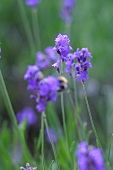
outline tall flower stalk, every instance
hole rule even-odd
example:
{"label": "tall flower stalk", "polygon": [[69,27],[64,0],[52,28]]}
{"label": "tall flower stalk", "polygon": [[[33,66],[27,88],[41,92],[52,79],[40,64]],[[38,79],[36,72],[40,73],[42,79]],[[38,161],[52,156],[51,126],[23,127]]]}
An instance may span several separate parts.
{"label": "tall flower stalk", "polygon": [[[75,4],[76,0],[69,0],[71,1],[67,0],[64,0],[62,7],[62,17],[65,22],[65,31],[68,35],[69,37],[71,33],[72,14],[73,8]],[[80,142],[80,136],[79,123],[80,117],[78,113],[79,111],[78,98],[77,87],[75,75],[72,73],[72,77],[73,81],[74,92],[75,106],[73,107],[74,109],[75,121],[77,129],[78,139]]]}
{"label": "tall flower stalk", "polygon": [[[62,76],[63,70],[63,63],[65,63],[67,59],[67,55],[69,54],[70,50],[72,50],[72,47],[70,45],[70,40],[67,35],[63,35],[59,34],[55,40],[55,47],[52,49],[57,52],[60,58],[58,59],[56,63],[53,64],[54,67],[56,67],[57,72],[61,74]],[[66,139],[67,150],[68,149],[69,151],[68,140],[66,125],[66,121],[64,109],[64,104],[63,93],[61,93],[61,106],[62,112],[63,126]],[[61,69],[60,67],[61,64]]]}

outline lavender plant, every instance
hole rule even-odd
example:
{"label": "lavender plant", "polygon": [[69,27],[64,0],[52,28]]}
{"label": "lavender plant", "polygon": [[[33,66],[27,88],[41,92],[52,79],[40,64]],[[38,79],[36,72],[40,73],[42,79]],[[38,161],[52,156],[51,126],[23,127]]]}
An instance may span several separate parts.
{"label": "lavender plant", "polygon": [[[95,127],[88,100],[85,88],[85,83],[89,78],[88,73],[88,69],[92,67],[91,61],[92,55],[87,48],[82,48],[81,51],[78,47],[75,52],[71,53],[73,49],[70,44],[70,39],[68,35],[59,33],[55,40],[55,47],[50,46],[46,48],[43,53],[41,50],[41,43],[40,38],[38,21],[37,14],[37,7],[41,0],[26,0],[25,3],[26,5],[31,7],[30,9],[33,13],[32,12],[33,30],[33,36],[26,18],[25,12],[22,5],[18,0],[18,2],[22,11],[22,15],[31,49],[34,59],[36,54],[36,60],[33,65],[28,65],[26,72],[24,75],[24,80],[27,80],[27,89],[31,92],[30,98],[35,100],[36,105],[37,115],[29,106],[25,108],[15,116],[7,91],[4,82],[2,75],[0,70],[0,88],[3,95],[10,118],[12,122],[13,127],[16,131],[23,149],[23,159],[25,158],[21,164],[29,161],[30,163],[26,163],[26,167],[20,167],[21,170],[36,170],[35,164],[37,164],[38,169],[43,169],[58,170],[63,169],[68,170],[72,169],[77,170],[103,170],[107,169],[110,170],[112,169],[109,161],[110,159],[110,152],[112,139],[111,138],[110,146],[108,150],[108,157],[106,154],[101,144],[100,136],[98,138],[98,132]],[[76,80],[80,84],[82,84],[84,95],[89,116],[91,124],[95,138],[95,142],[97,146],[90,145],[87,143],[92,143],[92,141],[84,141],[81,135],[81,131],[85,131],[84,136],[86,137],[89,133],[86,129],[85,125],[80,123],[79,120],[82,116],[81,114],[79,115],[77,108],[78,102],[77,100],[73,101],[73,96],[70,92],[71,90],[69,86],[68,87],[68,82],[71,84],[71,78],[73,79],[75,87]],[[41,124],[40,130],[40,134],[35,141],[37,147],[35,151],[39,152],[34,154],[38,157],[33,157],[30,152],[28,148],[26,143],[24,134],[19,127],[18,123],[22,122],[26,119],[29,126],[35,124]],[[71,26],[72,18],[72,13],[74,8],[75,0],[67,1],[69,0],[64,0],[62,7],[61,14],[64,21]],[[62,132],[58,137],[54,130],[53,125],[48,121],[49,115],[49,111],[58,118],[59,123],[55,129],[58,131],[59,127],[62,129],[62,123],[64,133]],[[55,113],[55,109],[49,108],[49,104],[54,102],[56,107],[58,101],[59,93],[61,94],[61,109],[58,107],[56,108],[58,115]],[[52,66],[56,68],[58,75],[47,75],[46,70],[51,68]],[[65,105],[69,106],[71,100],[73,107],[73,115],[71,113],[71,108],[66,116],[65,110],[66,112]],[[68,93],[70,93],[67,98],[69,102],[65,104],[65,99],[64,97],[65,89],[68,89]],[[72,137],[69,133],[67,123],[71,116],[71,122],[68,127],[72,127]],[[47,147],[46,142],[50,143],[53,151],[53,156]],[[76,99],[78,96],[77,90],[74,86],[74,90]],[[40,115],[41,117],[41,123],[37,122]],[[50,158],[56,159],[50,163]],[[62,117],[59,116],[62,111]],[[44,135],[44,131],[46,136],[46,141]],[[0,49],[0,55],[1,53],[1,47]],[[67,77],[70,76],[67,81]],[[30,166],[31,163],[34,166]],[[54,120],[57,122],[57,119]],[[77,132],[77,135],[74,134]],[[1,149],[1,142],[0,147]]]}

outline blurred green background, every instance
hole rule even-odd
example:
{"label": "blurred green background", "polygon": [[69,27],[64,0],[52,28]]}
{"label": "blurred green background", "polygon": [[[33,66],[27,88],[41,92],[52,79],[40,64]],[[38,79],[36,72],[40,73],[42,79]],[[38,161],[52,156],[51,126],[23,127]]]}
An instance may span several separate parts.
{"label": "blurred green background", "polygon": [[[113,0],[97,0],[93,1],[89,0],[77,0],[74,10],[73,19],[70,32],[70,41],[73,48],[73,52],[75,52],[77,48],[88,47],[93,57],[91,60],[93,67],[89,72],[90,79],[86,83],[88,96],[91,109],[96,126],[103,145],[106,149],[113,130],[113,86],[113,34]],[[24,81],[23,76],[26,70],[27,65],[34,64],[35,60],[35,53],[39,50],[43,51],[48,46],[54,46],[54,40],[58,33],[66,33],[64,30],[65,24],[60,17],[61,0],[58,1],[54,0],[51,1],[47,0],[41,0],[41,2],[38,6],[38,12],[39,30],[41,41],[41,49],[36,48],[34,53],[32,53],[26,34],[23,21],[18,3],[19,0],[0,0],[0,39],[2,51],[0,62],[0,68],[2,71],[8,92],[13,106],[16,113],[24,107],[29,105],[35,108],[35,103],[29,99],[29,93],[26,89],[27,85]],[[0,137],[3,141],[7,141],[4,145],[7,151],[8,139],[10,141],[10,133],[7,129],[8,126],[10,131],[10,123],[8,115],[1,94],[0,95]],[[30,28],[33,33],[32,18],[30,7],[26,6],[24,0],[20,0],[23,4],[24,9],[26,13]],[[81,87],[78,82],[78,88],[80,97],[78,97],[83,105],[83,97],[81,93]],[[86,114],[84,114],[84,120],[89,120]],[[5,169],[5,165],[1,168]],[[55,70],[54,70],[53,74],[55,74]],[[90,128],[90,122],[89,124],[89,130]],[[1,158],[0,161],[4,161]],[[3,143],[0,144],[2,147]],[[2,135],[6,133],[6,135]]]}

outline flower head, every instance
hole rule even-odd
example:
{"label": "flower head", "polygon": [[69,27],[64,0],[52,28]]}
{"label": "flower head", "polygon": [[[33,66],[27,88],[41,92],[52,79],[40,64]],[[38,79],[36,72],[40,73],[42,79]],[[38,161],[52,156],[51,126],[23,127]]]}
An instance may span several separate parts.
{"label": "flower head", "polygon": [[33,8],[35,8],[40,2],[40,0],[26,0],[26,5],[31,6]]}
{"label": "flower head", "polygon": [[77,80],[82,81],[84,83],[85,80],[88,79],[88,73],[87,69],[90,68],[92,68],[91,61],[90,63],[90,58],[92,58],[92,56],[90,52],[89,53],[88,48],[82,48],[81,50],[77,49],[77,50],[74,54],[77,61],[77,63],[75,65],[75,73]]}
{"label": "flower head", "polygon": [[52,49],[55,51],[60,55],[60,59],[64,62],[65,61],[67,56],[70,51],[71,49],[72,51],[72,47],[70,45],[70,40],[67,35],[63,35],[59,34],[55,40],[55,47]]}
{"label": "flower head", "polygon": [[29,126],[34,124],[35,122],[36,124],[37,118],[37,117],[35,113],[31,107],[25,107],[22,111],[18,112],[16,116],[19,123],[23,122],[25,119],[26,119]]}
{"label": "flower head", "polygon": [[78,161],[78,166],[79,170],[105,170],[104,165],[104,161],[102,155],[101,149],[99,148],[97,148],[90,146],[89,147],[87,142],[81,142],[78,146],[78,148],[76,154]]}
{"label": "flower head", "polygon": [[38,92],[37,90],[38,95],[36,96],[38,96],[36,100],[37,104],[37,106],[36,107],[39,112],[41,112],[45,110],[48,100],[49,101],[55,102],[56,101],[57,93],[57,92],[59,88],[59,83],[58,78],[51,76],[49,76],[45,78],[41,81],[40,82],[38,86]]}

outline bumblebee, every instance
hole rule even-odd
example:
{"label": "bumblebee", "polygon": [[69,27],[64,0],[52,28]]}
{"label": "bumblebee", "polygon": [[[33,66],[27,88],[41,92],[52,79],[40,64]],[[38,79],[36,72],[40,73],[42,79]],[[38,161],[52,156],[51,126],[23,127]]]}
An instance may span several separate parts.
{"label": "bumblebee", "polygon": [[67,87],[68,81],[64,76],[62,76],[58,77],[58,79],[60,84],[59,87],[58,92],[60,92],[64,91]]}

